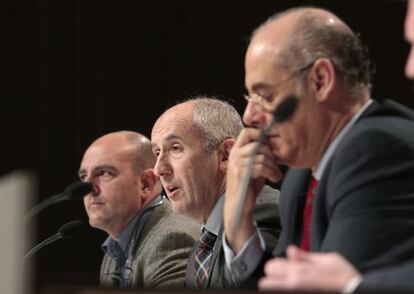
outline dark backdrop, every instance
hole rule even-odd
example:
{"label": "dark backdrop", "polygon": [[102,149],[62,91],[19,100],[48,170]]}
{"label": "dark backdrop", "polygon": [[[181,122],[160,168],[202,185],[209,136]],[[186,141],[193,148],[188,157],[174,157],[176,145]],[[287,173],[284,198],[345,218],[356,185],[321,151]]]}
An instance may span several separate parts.
{"label": "dark backdrop", "polygon": [[[350,0],[336,1],[241,0],[235,1],[213,0],[206,1],[182,0],[143,0],[139,1],[37,0],[29,1],[1,0],[0,14],[1,26],[1,97],[0,103],[1,153],[0,175],[16,169],[27,168],[35,172],[38,178],[38,201],[60,191],[68,184],[76,180],[76,172],[84,149],[96,138],[107,132],[124,129],[137,130],[149,136],[153,122],[168,105],[191,96],[204,93],[230,99],[241,113],[245,105],[242,98],[244,73],[243,60],[248,37],[253,28],[276,11],[301,4],[322,6],[334,11],[360,33],[370,50],[377,69],[374,79],[373,97],[392,98],[412,107],[414,103],[411,84],[404,78],[403,69],[409,46],[403,41],[403,24],[406,3],[402,1],[381,0],[371,1]],[[97,281],[101,253],[99,245],[106,235],[86,225],[80,234],[70,240],[58,242],[37,253],[36,284],[42,286],[53,284],[94,285]],[[38,227],[35,240],[39,241],[54,233],[63,223],[73,219],[87,220],[82,202],[55,205],[37,217]]]}

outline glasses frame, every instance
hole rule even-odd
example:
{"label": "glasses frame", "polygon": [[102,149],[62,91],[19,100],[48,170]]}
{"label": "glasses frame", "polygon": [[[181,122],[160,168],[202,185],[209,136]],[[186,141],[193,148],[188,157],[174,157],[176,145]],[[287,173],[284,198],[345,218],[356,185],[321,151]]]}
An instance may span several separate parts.
{"label": "glasses frame", "polygon": [[[262,107],[262,109],[268,112],[273,112],[273,107],[269,105],[270,101],[266,101],[268,100],[262,96],[255,93],[254,93],[250,96],[246,94],[245,93],[244,98],[248,103],[250,102],[258,105]],[[273,88],[272,93],[276,92],[277,88],[278,89],[286,83],[304,73],[305,71],[310,69],[314,64],[316,60],[313,61],[303,66],[296,70],[287,78],[280,82],[276,85],[271,88]],[[271,102],[275,101],[274,100],[273,98]]]}

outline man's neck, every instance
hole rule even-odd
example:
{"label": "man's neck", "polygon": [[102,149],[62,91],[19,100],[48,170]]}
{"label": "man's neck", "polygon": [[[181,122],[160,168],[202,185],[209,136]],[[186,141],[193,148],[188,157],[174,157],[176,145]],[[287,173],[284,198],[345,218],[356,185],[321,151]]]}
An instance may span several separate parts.
{"label": "man's neck", "polygon": [[320,154],[319,159],[316,164],[313,165],[311,169],[314,176],[315,176],[319,181],[325,166],[331,157],[339,143],[346,134],[352,127],[366,109],[371,104],[373,100],[369,99],[365,101],[365,103],[357,107],[353,107],[348,113],[340,115],[332,124],[333,127],[328,131],[327,139],[322,146],[324,146]]}

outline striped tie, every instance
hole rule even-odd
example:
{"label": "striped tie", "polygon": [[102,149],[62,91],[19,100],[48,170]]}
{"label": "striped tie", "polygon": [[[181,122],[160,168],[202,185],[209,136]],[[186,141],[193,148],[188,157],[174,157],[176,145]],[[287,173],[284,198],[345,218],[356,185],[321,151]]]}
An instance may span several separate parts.
{"label": "striped tie", "polygon": [[198,245],[195,252],[195,273],[196,271],[195,280],[195,284],[197,289],[201,289],[206,287],[206,283],[208,276],[209,269],[209,265],[213,251],[214,244],[217,236],[205,229],[204,229],[202,234]]}

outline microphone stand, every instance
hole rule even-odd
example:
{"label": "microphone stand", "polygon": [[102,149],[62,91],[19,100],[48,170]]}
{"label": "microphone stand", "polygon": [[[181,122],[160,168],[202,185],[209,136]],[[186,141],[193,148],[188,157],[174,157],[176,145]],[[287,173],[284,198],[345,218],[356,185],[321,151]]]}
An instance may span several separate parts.
{"label": "microphone stand", "polygon": [[60,193],[49,198],[35,206],[31,209],[29,211],[24,217],[24,220],[27,220],[31,218],[47,207],[53,204],[59,203],[60,202],[66,200],[66,198],[62,198]]}
{"label": "microphone stand", "polygon": [[35,253],[42,248],[60,239],[64,239],[69,238],[77,234],[81,228],[82,226],[82,222],[77,220],[74,220],[67,223],[60,227],[57,233],[41,242],[24,255],[23,260],[25,260],[32,256]]}
{"label": "microphone stand", "polygon": [[34,254],[39,250],[45,246],[46,246],[53,242],[62,238],[62,234],[59,232],[54,235],[46,239],[37,245],[24,255],[23,259],[26,260]]}
{"label": "microphone stand", "polygon": [[268,133],[275,123],[280,123],[289,120],[295,112],[297,106],[298,100],[295,96],[287,96],[277,107],[272,114],[271,120],[269,124],[261,132],[256,145],[253,149],[250,157],[241,179],[240,187],[238,195],[238,203],[236,204],[233,233],[234,236],[237,235],[237,231],[238,227],[235,225],[240,223],[243,211],[247,198],[247,191],[250,184],[253,170],[253,166],[255,162],[260,145],[263,143]]}
{"label": "microphone stand", "polygon": [[[260,145],[263,143],[269,131],[273,125],[275,120],[273,115],[270,124],[261,132],[258,140],[255,146],[251,152],[251,156],[249,160],[242,176],[241,182],[238,195],[238,200],[237,205],[235,211],[235,217],[234,219],[236,224],[240,223],[243,211],[247,198],[247,191],[251,181],[251,177],[253,172],[253,166],[255,162]],[[237,234],[238,226],[233,226],[233,236]]]}

